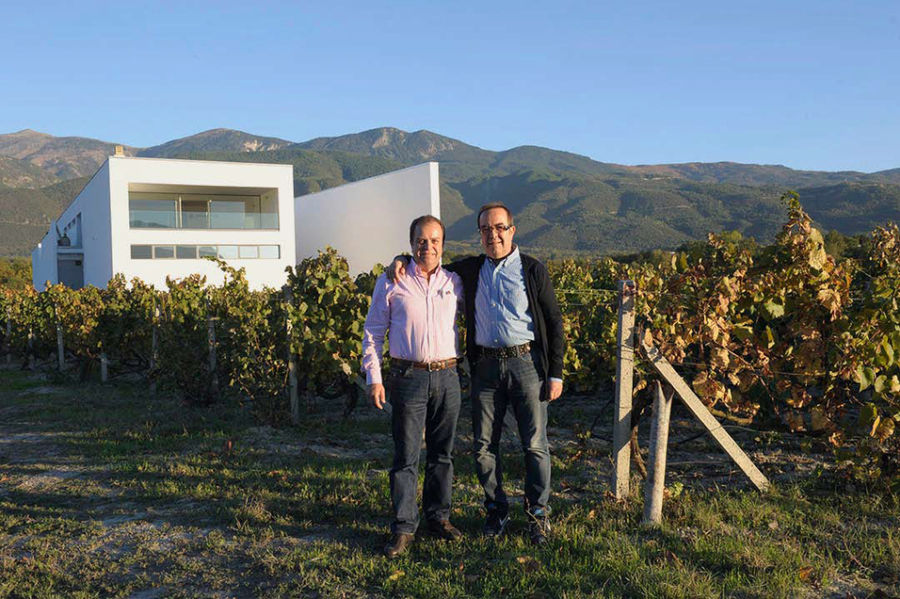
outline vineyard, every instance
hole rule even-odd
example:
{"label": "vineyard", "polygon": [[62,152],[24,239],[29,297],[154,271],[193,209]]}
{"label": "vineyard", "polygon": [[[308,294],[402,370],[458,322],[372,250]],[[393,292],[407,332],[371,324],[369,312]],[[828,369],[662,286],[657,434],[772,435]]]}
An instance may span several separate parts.
{"label": "vineyard", "polygon": [[[638,287],[636,310],[642,332],[677,368],[717,417],[746,425],[808,433],[833,445],[835,463],[848,475],[898,489],[900,476],[900,232],[895,224],[873,231],[858,256],[836,259],[826,252],[824,240],[792,193],[784,197],[788,220],[772,245],[756,249],[735,234],[710,235],[707,243],[642,261],[620,262],[610,259],[552,262],[548,264],[564,316],[568,343],[565,378],[568,391],[586,394],[609,386],[615,370],[618,280],[633,279]],[[360,399],[363,382],[359,375],[362,328],[374,282],[382,266],[352,279],[345,260],[329,249],[289,270],[284,290],[251,291],[241,271],[220,263],[227,276],[222,286],[208,286],[201,276],[168,282],[164,291],[116,276],[105,289],[72,290],[58,284],[42,292],[0,289],[0,326],[8,359],[36,368],[64,368],[85,380],[101,369],[111,377],[145,377],[154,387],[173,389],[185,403],[210,404],[229,394],[248,405],[261,422],[276,424],[289,421],[292,387],[310,410],[316,397],[344,397],[349,412]],[[635,403],[647,402],[652,376],[648,370],[638,374]]]}

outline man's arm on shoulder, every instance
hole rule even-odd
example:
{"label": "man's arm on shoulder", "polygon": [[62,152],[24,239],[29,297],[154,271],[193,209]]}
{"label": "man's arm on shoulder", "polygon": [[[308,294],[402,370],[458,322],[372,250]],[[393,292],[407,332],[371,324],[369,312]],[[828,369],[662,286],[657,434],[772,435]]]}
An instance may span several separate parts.
{"label": "man's arm on shoulder", "polygon": [[442,264],[442,268],[464,277],[464,273],[469,269],[474,268],[480,258],[477,256],[468,256],[459,258],[447,264]]}
{"label": "man's arm on shoulder", "polygon": [[390,263],[385,267],[384,274],[390,282],[394,282],[406,275],[406,268],[411,260],[410,256],[401,254],[394,257]]}

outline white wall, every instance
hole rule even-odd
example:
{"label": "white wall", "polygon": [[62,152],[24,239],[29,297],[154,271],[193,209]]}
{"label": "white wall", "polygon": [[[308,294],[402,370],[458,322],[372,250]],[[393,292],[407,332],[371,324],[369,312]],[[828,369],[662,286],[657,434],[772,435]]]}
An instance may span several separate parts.
{"label": "white wall", "polygon": [[84,284],[104,288],[114,273],[113,269],[110,227],[109,184],[109,162],[106,162],[98,171],[82,191],[64,212],[58,220],[61,226],[65,225],[80,212],[82,216]]}
{"label": "white wall", "polygon": [[110,236],[109,191],[109,162],[102,165],[82,190],[55,221],[51,222],[48,233],[32,254],[33,284],[36,289],[43,290],[47,281],[58,283],[57,258],[57,224],[61,230],[80,213],[82,217],[82,245],[85,285],[104,287],[112,275],[112,268]]}
{"label": "white wall", "polygon": [[430,162],[295,198],[296,238],[297,260],[316,255],[318,250],[330,245],[348,260],[352,274],[367,271],[376,263],[386,263],[397,254],[410,251],[409,236],[409,225],[414,218],[428,213],[440,218],[439,175],[437,162]]}
{"label": "white wall", "polygon": [[[280,259],[229,259],[229,264],[237,268],[244,267],[248,281],[253,288],[282,286],[286,281],[285,268],[295,263],[292,165],[284,165],[121,157],[109,157],[110,225],[106,229],[111,232],[111,273],[124,273],[128,279],[136,276],[158,288],[165,288],[165,277],[182,278],[194,273],[205,275],[210,284],[220,284],[225,276],[215,263],[208,260],[132,260],[130,250],[131,244],[174,244],[207,245],[222,244],[278,244],[281,249]],[[129,223],[128,184],[277,188],[279,226],[278,230],[231,230],[131,229]]]}
{"label": "white wall", "polygon": [[[53,225],[47,236],[32,253],[34,287],[43,290],[45,281],[58,282],[55,223],[63,227],[81,212],[82,220],[85,285],[104,287],[115,273],[122,273],[129,279],[136,277],[164,289],[166,277],[182,278],[199,272],[212,284],[220,284],[224,276],[215,264],[206,260],[131,259],[131,245],[173,244],[205,245],[278,244],[281,249],[281,259],[229,259],[230,265],[243,268],[252,287],[281,286],[285,281],[285,268],[329,245],[346,257],[354,274],[368,270],[377,262],[385,263],[396,254],[409,251],[408,230],[411,220],[426,213],[440,218],[439,175],[437,162],[423,164],[293,199],[292,166],[282,165],[124,157],[110,157]],[[278,189],[279,230],[231,230],[131,229],[129,222],[129,184],[260,188]]]}
{"label": "white wall", "polygon": [[56,245],[56,237],[54,225],[55,221],[50,224],[50,230],[32,252],[31,258],[33,278],[33,286],[38,290],[43,290],[46,281],[55,282],[57,280]]}

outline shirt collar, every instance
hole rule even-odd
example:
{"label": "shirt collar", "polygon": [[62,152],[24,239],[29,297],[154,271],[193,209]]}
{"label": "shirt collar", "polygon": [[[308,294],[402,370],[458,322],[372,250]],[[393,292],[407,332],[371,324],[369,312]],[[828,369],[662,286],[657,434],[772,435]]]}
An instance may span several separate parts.
{"label": "shirt collar", "polygon": [[[414,277],[420,277],[425,278],[424,274],[421,270],[418,264],[415,259],[411,259],[410,262],[411,267],[409,273]],[[442,270],[442,263],[443,262],[439,261],[438,265],[433,274],[433,276],[437,276]]]}
{"label": "shirt collar", "polygon": [[501,259],[495,260],[486,256],[486,261],[494,267],[499,266],[513,265],[519,261],[520,257],[518,245],[513,244],[513,250],[508,255]]}

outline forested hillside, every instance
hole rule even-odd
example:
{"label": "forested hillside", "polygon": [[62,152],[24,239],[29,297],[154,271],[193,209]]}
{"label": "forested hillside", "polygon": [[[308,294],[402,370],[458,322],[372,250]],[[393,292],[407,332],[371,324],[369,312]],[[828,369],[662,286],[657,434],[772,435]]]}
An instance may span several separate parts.
{"label": "forested hillside", "polygon": [[[596,161],[576,154],[528,145],[495,153],[430,131],[406,132],[392,128],[381,128],[359,133],[298,143],[226,129],[215,129],[148,148],[125,147],[126,155],[293,164],[296,195],[309,193],[430,160],[440,161],[442,215],[455,249],[462,251],[476,247],[475,225],[470,216],[486,201],[504,201],[516,214],[519,242],[532,249],[555,254],[618,253],[673,247],[690,240],[701,239],[710,231],[735,230],[764,242],[772,241],[783,213],[776,201],[786,189],[796,189],[818,226],[850,235],[865,233],[889,221],[900,221],[900,168],[876,173],[799,171],[776,165],[749,165],[725,162],[630,166]],[[75,173],[89,176],[111,151],[114,144],[82,138],[57,138],[28,130],[0,137],[0,255],[21,255],[28,252],[46,231],[49,222],[74,197],[86,179],[72,177]]]}

